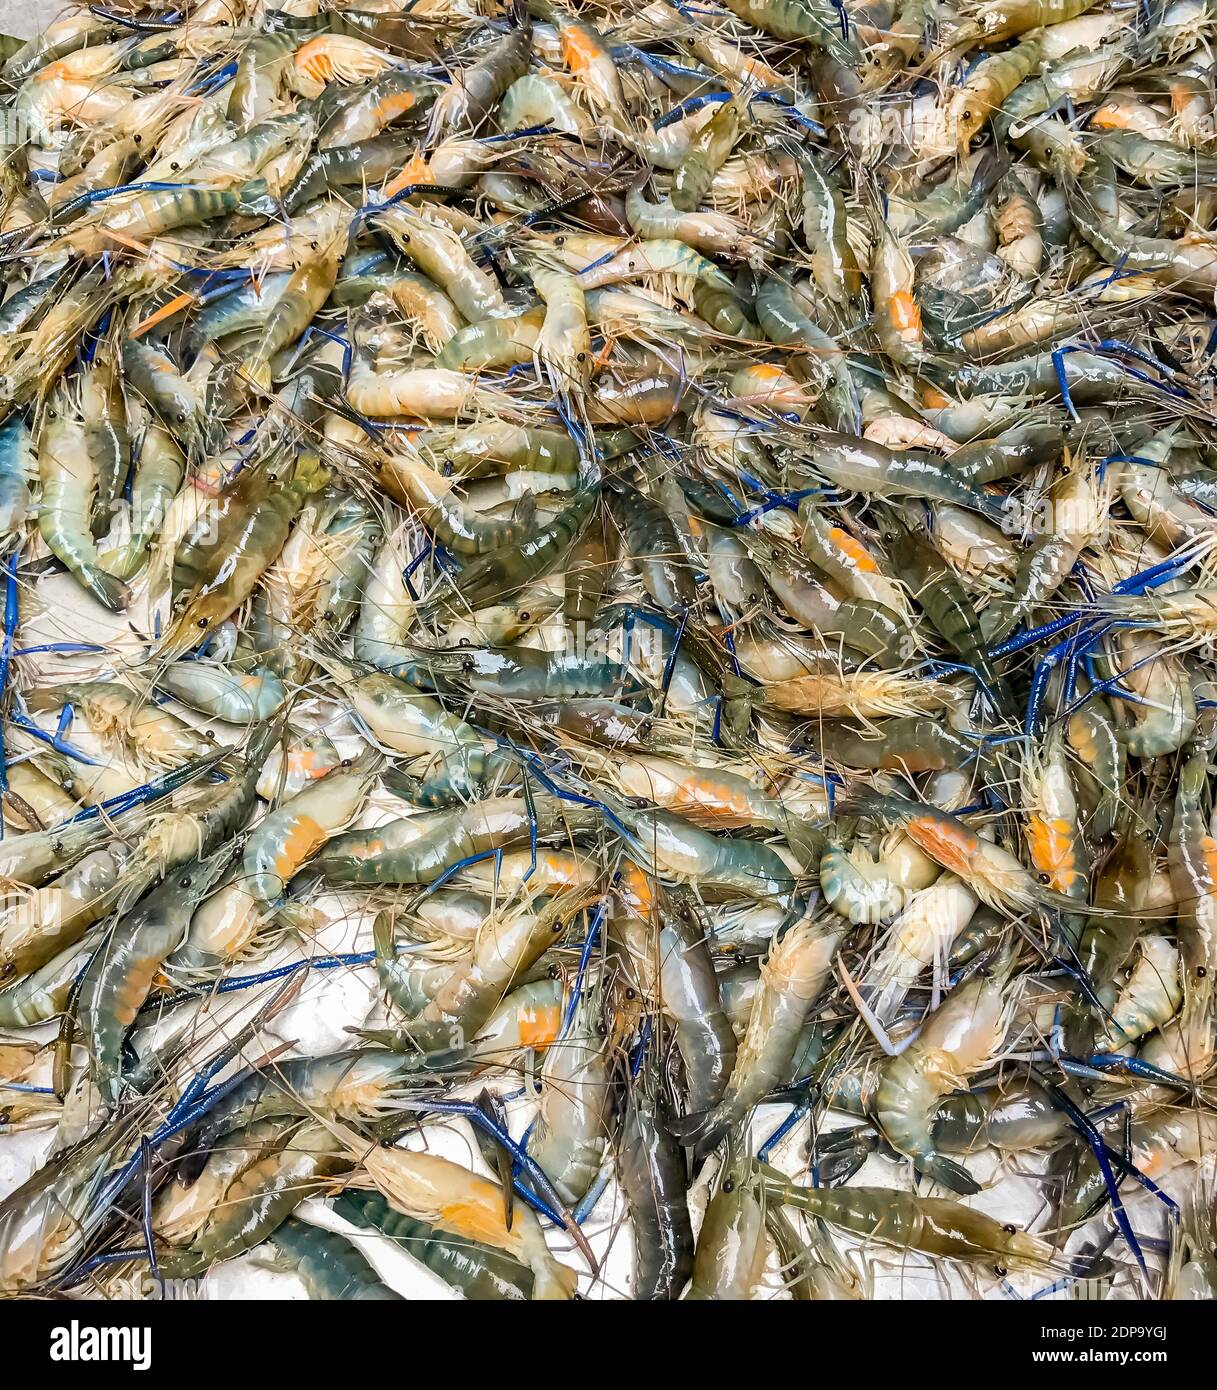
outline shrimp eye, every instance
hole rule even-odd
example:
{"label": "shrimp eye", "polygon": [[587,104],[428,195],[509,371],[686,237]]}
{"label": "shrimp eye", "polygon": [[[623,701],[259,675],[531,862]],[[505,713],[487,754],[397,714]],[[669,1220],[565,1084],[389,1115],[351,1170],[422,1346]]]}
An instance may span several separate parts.
{"label": "shrimp eye", "polygon": [[170,167],[171,171],[176,172],[180,170],[180,165],[176,162],[171,162]]}
{"label": "shrimp eye", "polygon": [[526,622],[530,620],[531,616],[530,611],[524,610],[519,615],[520,620]]}
{"label": "shrimp eye", "polygon": [[142,136],[138,134],[133,136],[133,143],[139,146],[142,142]]}
{"label": "shrimp eye", "polygon": [[206,730],[204,733],[204,737],[208,740],[214,742],[216,737],[214,730]]}
{"label": "shrimp eye", "polygon": [[352,766],[352,759],[349,758],[341,759],[340,766],[346,768]]}
{"label": "shrimp eye", "polygon": [[631,986],[625,990],[625,996],[627,1000],[632,1000],[637,997],[637,993]]}
{"label": "shrimp eye", "polygon": [[554,246],[561,246],[565,244],[566,237],[562,236],[558,236],[554,238]]}
{"label": "shrimp eye", "polygon": [[997,1277],[1001,1278],[1005,1277],[1008,1271],[1007,1271],[1006,1267],[1000,1266],[994,1266],[994,1273]]}
{"label": "shrimp eye", "polygon": [[395,1148],[394,1141],[388,1139],[379,1140],[379,1147],[387,1149]]}
{"label": "shrimp eye", "polygon": [[461,663],[461,669],[466,672],[472,672],[475,668],[476,664],[472,658],[466,658]]}
{"label": "shrimp eye", "polygon": [[1195,971],[1197,978],[1205,978],[1207,975],[1207,968],[1203,966],[1198,966]]}
{"label": "shrimp eye", "polygon": [[584,352],[579,352],[577,356],[576,360],[581,363],[587,360],[587,354]]}
{"label": "shrimp eye", "polygon": [[736,1185],[734,1179],[728,1178],[723,1181],[720,1189],[724,1192],[729,1193],[735,1190]]}
{"label": "shrimp eye", "polygon": [[319,242],[315,240],[310,242],[310,249],[316,250],[319,249]]}
{"label": "shrimp eye", "polygon": [[1017,1233],[1017,1226],[1012,1223],[1003,1225],[1003,1230],[1008,1234],[1013,1234]]}
{"label": "shrimp eye", "polygon": [[556,980],[561,978],[562,972],[561,967],[555,964],[556,965],[551,966],[548,973],[550,978]]}
{"label": "shrimp eye", "polygon": [[1051,882],[1050,877],[1047,873],[1039,873],[1037,876],[1039,882],[1043,885],[1047,885]]}
{"label": "shrimp eye", "polygon": [[182,877],[179,881],[179,886],[182,888],[188,888],[191,884],[191,879],[188,875]]}
{"label": "shrimp eye", "polygon": [[205,629],[208,625],[208,619],[202,617],[197,620],[197,626],[201,629]]}

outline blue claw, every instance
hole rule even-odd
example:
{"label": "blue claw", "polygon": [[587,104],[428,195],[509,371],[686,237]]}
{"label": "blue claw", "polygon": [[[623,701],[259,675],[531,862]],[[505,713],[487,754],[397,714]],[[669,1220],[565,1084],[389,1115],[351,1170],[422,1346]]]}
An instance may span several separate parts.
{"label": "blue claw", "polygon": [[[20,556],[18,551],[14,551],[3,566],[5,578],[5,598],[3,632],[3,641],[0,647],[0,701],[6,692],[15,636],[19,620],[19,594],[17,580],[17,570]],[[3,739],[3,728],[0,724],[0,793],[8,789],[6,755]]]}
{"label": "blue claw", "polygon": [[1061,1108],[1095,1155],[1112,1207],[1112,1212],[1121,1233],[1144,1276],[1148,1279],[1148,1267],[1120,1197],[1118,1184],[1114,1176],[1109,1158],[1114,1154],[1084,1112],[1071,1101],[1068,1096],[1047,1077],[1041,1076],[1040,1080],[1057,1105]]}
{"label": "blue claw", "polygon": [[588,934],[581,951],[580,960],[571,996],[558,1036],[559,1041],[567,1036],[574,1020],[582,992],[583,982],[607,912],[607,904],[603,901],[598,908],[589,927]]}

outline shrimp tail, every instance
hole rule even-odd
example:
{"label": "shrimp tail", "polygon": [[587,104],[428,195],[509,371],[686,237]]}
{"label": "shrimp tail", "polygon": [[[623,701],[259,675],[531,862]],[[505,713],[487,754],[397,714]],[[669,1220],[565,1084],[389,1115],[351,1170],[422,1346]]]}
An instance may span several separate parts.
{"label": "shrimp tail", "polygon": [[732,1128],[733,1120],[719,1105],[710,1109],[691,1113],[682,1117],[673,1117],[669,1122],[669,1128],[682,1146],[694,1150],[696,1156],[701,1157],[713,1150]]}
{"label": "shrimp tail", "polygon": [[97,566],[91,565],[81,565],[77,572],[77,576],[90,596],[111,612],[120,612],[126,609],[131,597],[129,586],[120,579]]}
{"label": "shrimp tail", "polygon": [[790,848],[806,870],[817,864],[827,846],[827,840],[823,831],[805,821],[791,816],[783,827],[783,833]]}
{"label": "shrimp tail", "polygon": [[940,1154],[918,1156],[914,1161],[914,1165],[919,1175],[940,1185],[961,1196],[973,1196],[982,1190],[982,1186],[964,1166]]}

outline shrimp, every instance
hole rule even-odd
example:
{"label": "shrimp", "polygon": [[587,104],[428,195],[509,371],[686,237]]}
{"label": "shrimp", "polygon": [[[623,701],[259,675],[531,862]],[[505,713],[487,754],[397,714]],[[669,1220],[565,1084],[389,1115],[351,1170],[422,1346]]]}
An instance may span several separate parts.
{"label": "shrimp", "polygon": [[427,144],[432,147],[445,135],[473,130],[487,117],[515,81],[525,75],[531,57],[531,21],[523,7],[519,6],[510,32],[491,43],[478,60],[455,74],[451,83],[433,105],[429,122]]}
{"label": "shrimp", "polygon": [[[247,511],[239,504],[222,517],[213,530],[205,529],[206,543],[200,548],[198,578],[190,588],[174,597],[175,618],[161,639],[157,653],[164,659],[175,659],[196,646],[239,608],[284,545],[291,523],[309,495],[319,491],[328,477],[317,455],[306,449],[298,455],[286,481],[271,473],[264,481],[270,487]],[[256,469],[241,475],[233,489],[238,500],[251,491],[256,499],[263,484]],[[177,562],[175,557],[175,590]]]}
{"label": "shrimp", "polygon": [[1000,1277],[1012,1269],[1043,1270],[1052,1267],[1054,1249],[1042,1238],[1014,1229],[955,1200],[924,1197],[885,1188],[854,1187],[828,1188],[802,1188],[772,1169],[762,1167],[761,1189],[765,1196],[858,1236],[904,1252],[915,1251],[942,1258],[989,1266]]}
{"label": "shrimp", "polygon": [[654,1301],[676,1300],[694,1270],[694,1243],[687,1202],[684,1154],[668,1128],[666,1104],[661,1094],[650,1096],[644,1088],[636,1085],[630,1096],[618,1156],[619,1180],[629,1206],[635,1241],[635,1270],[632,1291],[636,1299]]}
{"label": "shrimp", "polygon": [[546,306],[544,319],[534,351],[537,362],[543,366],[555,390],[563,397],[585,387],[591,375],[591,345],[584,288],[573,275],[537,267],[532,273],[534,287]]}
{"label": "shrimp", "polygon": [[197,859],[172,871],[163,884],[121,921],[97,948],[81,981],[78,1008],[80,1028],[90,1058],[90,1074],[104,1104],[113,1108],[122,1094],[122,1044],[167,958],[185,938],[196,894],[205,896],[227,866],[232,850],[224,850],[206,859]]}
{"label": "shrimp", "polygon": [[381,767],[381,757],[371,749],[348,766],[340,766],[272,811],[249,836],[243,852],[246,891],[265,913],[280,908],[289,882],[311,855],[335,833],[351,823],[360,812]]}
{"label": "shrimp", "polygon": [[392,57],[358,37],[336,34],[322,34],[307,41],[297,49],[286,71],[287,85],[304,97],[319,97],[329,83],[338,82],[348,84],[377,77],[392,64]]}
{"label": "shrimp", "polygon": [[438,474],[419,459],[402,453],[385,456],[377,472],[379,481],[399,500],[415,509],[421,521],[437,534],[446,546],[459,554],[477,555],[520,542],[535,520],[536,506],[532,497],[523,498],[514,515],[508,518],[485,517],[455,493],[456,481]]}
{"label": "shrimp", "polygon": [[158,1253],[158,1264],[174,1277],[183,1278],[200,1275],[218,1261],[233,1258],[261,1244],[312,1193],[321,1189],[332,1177],[350,1168],[339,1139],[322,1124],[308,1122],[298,1127],[284,1144],[263,1152],[233,1180],[190,1243]]}
{"label": "shrimp", "polygon": [[1209,754],[1205,748],[1192,749],[1180,772],[1168,849],[1168,862],[1172,886],[1177,897],[1182,955],[1189,975],[1204,978],[1217,975],[1217,845],[1202,814],[1200,799],[1206,780]]}
{"label": "shrimp", "polygon": [[609,1077],[614,1043],[611,1036],[601,1040],[594,1023],[599,1011],[599,990],[587,990],[575,1008],[569,1031],[546,1048],[540,1076],[541,1094],[538,1116],[529,1136],[529,1152],[549,1178],[560,1197],[569,1204],[576,1203],[586,1195],[599,1169],[608,1136]]}
{"label": "shrimp", "polygon": [[314,867],[326,882],[356,884],[429,883],[473,857],[559,832],[566,827],[566,814],[556,807],[539,808],[533,816],[522,799],[499,797],[480,801],[465,809],[432,812],[393,821],[372,831],[355,830],[329,841],[315,858]]}
{"label": "shrimp", "polygon": [[686,1296],[689,1300],[745,1300],[754,1296],[761,1282],[768,1250],[762,1193],[749,1171],[747,1160],[737,1155],[724,1163],[715,1194],[710,1199],[696,1245],[689,1289]]}
{"label": "shrimp", "polygon": [[455,419],[479,405],[490,404],[495,393],[478,388],[473,379],[461,372],[445,368],[410,368],[381,372],[359,366],[352,374],[348,388],[348,398],[352,406],[363,415],[373,418],[405,416],[431,420]]}
{"label": "shrimp", "polygon": [[339,266],[345,251],[345,242],[336,238],[306,257],[285,284],[267,313],[252,351],[241,360],[240,371],[254,388],[265,391],[271,384],[271,361],[276,354],[298,339],[330,296],[337,280]]}
{"label": "shrimp", "polygon": [[39,510],[39,530],[48,547],[64,563],[88,594],[111,611],[122,611],[130,598],[123,582],[102,568],[91,530],[91,518],[99,481],[89,447],[86,426],[64,393],[58,392],[49,407],[39,438],[38,469],[42,487],[42,504]]}
{"label": "shrimp", "polygon": [[840,921],[820,923],[805,917],[773,948],[762,968],[762,987],[753,1004],[744,1039],[724,1095],[713,1108],[679,1122],[674,1126],[681,1143],[705,1151],[741,1123],[755,1103],[783,1078],[804,1025],[831,972],[833,957],[848,928]]}
{"label": "shrimp", "polygon": [[[735,259],[748,257],[756,253],[756,243],[740,220],[715,210],[681,211],[668,199],[653,204],[645,198],[640,183],[632,186],[627,195],[625,206],[626,218],[632,230],[643,240],[672,240],[681,242],[706,256],[719,255]],[[609,302],[602,297],[597,302],[602,306]]]}
{"label": "shrimp", "polygon": [[911,1158],[919,1172],[966,1196],[978,1191],[978,1185],[967,1171],[935,1150],[932,1129],[938,1102],[952,1092],[964,1088],[970,1077],[987,1066],[1006,1035],[1009,1011],[1001,990],[1002,981],[977,977],[958,987],[927,1020],[910,1046],[884,1063],[874,1101],[876,1117],[884,1135],[895,1149]]}
{"label": "shrimp", "polygon": [[1081,833],[1078,800],[1070,772],[1063,736],[1059,730],[1049,732],[1044,750],[1030,755],[1023,767],[1023,785],[1027,811],[1026,837],[1032,863],[1048,887],[1065,896],[1085,901],[1089,882],[1089,857],[1085,841]]}
{"label": "shrimp", "polygon": [[643,997],[670,1019],[683,1065],[690,1109],[705,1111],[719,1103],[736,1060],[736,1039],[724,1011],[706,935],[689,894],[680,894],[672,906],[659,897],[653,879],[627,860],[614,898],[610,932],[626,957],[630,977]]}
{"label": "shrimp", "polygon": [[343,1236],[289,1217],[269,1238],[276,1255],[275,1265],[293,1270],[305,1285],[314,1300],[405,1301],[403,1296],[381,1281],[371,1263]]}
{"label": "shrimp", "polygon": [[352,1157],[361,1163],[371,1184],[383,1195],[393,1209],[450,1236],[465,1238],[508,1254],[528,1268],[534,1277],[532,1297],[539,1300],[566,1300],[572,1298],[578,1281],[574,1271],[558,1262],[548,1251],[538,1220],[530,1208],[516,1207],[510,1228],[505,1223],[503,1193],[498,1184],[478,1176],[440,1156],[389,1146],[371,1146],[351,1133],[346,1135]]}
{"label": "shrimp", "polygon": [[929,888],[939,873],[938,865],[898,831],[880,846],[877,861],[862,844],[847,853],[838,845],[829,845],[820,860],[820,883],[826,901],[833,910],[852,923],[874,923],[890,918],[903,911],[913,894]]}
{"label": "shrimp", "polygon": [[826,662],[824,669],[779,679],[765,688],[764,701],[775,709],[831,719],[845,717],[862,719],[888,717],[910,717],[952,704],[955,698],[953,690],[941,682],[915,679],[891,672],[873,671],[850,672],[832,669]]}
{"label": "shrimp", "polygon": [[382,227],[410,260],[447,294],[461,314],[470,322],[477,322],[504,312],[505,308],[501,293],[493,279],[474,263],[460,237],[436,218],[418,210],[401,205],[376,213],[376,224]]}
{"label": "shrimp", "polygon": [[873,988],[870,1007],[880,1022],[886,1024],[894,1018],[911,988],[924,970],[945,959],[947,952],[975,915],[979,900],[968,886],[952,874],[944,873],[932,884],[911,894],[906,904],[892,921],[886,941],[873,960],[863,985]]}
{"label": "shrimp", "polygon": [[109,914],[122,886],[122,871],[128,857],[125,847],[114,845],[91,850],[44,888],[31,890],[8,889],[0,919],[0,978],[7,974],[23,975],[46,964],[50,959],[78,941],[93,924]]}
{"label": "shrimp", "polygon": [[337,1214],[362,1229],[385,1236],[413,1259],[472,1301],[525,1301],[531,1297],[534,1278],[529,1268],[498,1249],[461,1237],[447,1238],[434,1226],[397,1212],[378,1191],[362,1192],[349,1189],[340,1194],[333,1207]]}
{"label": "shrimp", "polygon": [[546,126],[570,135],[586,136],[590,128],[590,121],[555,80],[533,74],[525,74],[514,81],[504,94],[498,105],[497,118],[502,130],[509,132],[539,126]]}
{"label": "shrimp", "polygon": [[1029,621],[1034,610],[1048,602],[1060,587],[1085,549],[1100,539],[1104,533],[1109,503],[1109,487],[1099,480],[1098,472],[1083,465],[1073,465],[1055,481],[1046,504],[1045,524],[1036,528],[1041,533],[1020,560],[1010,601],[1000,603],[1002,622],[988,634],[995,646],[1008,634]]}
{"label": "shrimp", "polygon": [[316,661],[342,683],[340,687],[345,699],[379,744],[393,751],[426,760],[422,767],[429,772],[445,766],[455,788],[477,786],[486,766],[487,743],[480,734],[459,717],[448,712],[438,700],[415,689],[386,672],[355,666],[327,653],[316,652]]}
{"label": "shrimp", "polygon": [[894,821],[903,827],[910,840],[943,867],[965,882],[984,903],[1000,910],[1024,910],[1053,899],[1015,855],[970,830],[956,817],[932,807],[894,796],[868,795],[861,797],[858,809]]}
{"label": "shrimp", "polygon": [[571,918],[588,902],[584,894],[577,892],[531,903],[523,903],[508,909],[490,908],[480,924],[468,958],[458,963],[434,989],[406,1026],[406,1032],[422,1047],[432,1036],[452,1046],[452,1038],[469,1039],[476,1037],[499,1003],[561,933]]}
{"label": "shrimp", "polygon": [[51,1282],[79,1257],[108,1214],[95,1200],[128,1135],[123,1131],[107,1130],[57,1154],[0,1202],[0,1291],[7,1296],[21,1296]]}
{"label": "shrimp", "polygon": [[186,458],[171,432],[157,422],[150,422],[141,439],[132,488],[128,537],[125,541],[100,555],[99,564],[127,584],[145,568],[166,521],[171,504],[181,488],[186,472]]}
{"label": "shrimp", "polygon": [[1152,640],[1140,638],[1119,643],[1122,679],[1142,702],[1133,706],[1134,718],[1131,726],[1120,731],[1119,737],[1127,753],[1133,757],[1149,759],[1177,752],[1187,744],[1196,729],[1197,711],[1192,684],[1182,663]]}
{"label": "shrimp", "polygon": [[710,122],[695,135],[688,150],[673,174],[670,198],[673,206],[681,213],[692,212],[700,205],[716,173],[728,159],[741,135],[746,105],[736,97],[721,106]]}
{"label": "shrimp", "polygon": [[1116,1052],[1168,1022],[1176,1013],[1183,999],[1180,953],[1164,938],[1146,935],[1138,943],[1138,957],[1115,1003],[1109,1025],[1096,1043],[1097,1049],[1104,1052]]}
{"label": "shrimp", "polygon": [[490,368],[518,366],[533,360],[544,321],[544,311],[531,310],[519,315],[501,317],[471,324],[457,331],[448,341],[435,360],[439,367],[475,372]]}
{"label": "shrimp", "polygon": [[248,671],[232,670],[215,663],[191,661],[174,663],[159,673],[156,679],[157,687],[192,709],[225,722],[238,725],[259,724],[273,717],[284,705],[288,697],[287,689],[276,673],[264,668],[255,668]]}
{"label": "shrimp", "polygon": [[147,767],[160,768],[176,766],[188,760],[208,756],[214,749],[214,740],[200,733],[184,720],[163,710],[128,686],[113,682],[69,684],[30,692],[27,703],[30,710],[39,711],[70,704],[79,711],[99,739],[122,748]]}
{"label": "shrimp", "polygon": [[63,1014],[75,992],[75,986],[92,953],[92,945],[87,941],[66,947],[48,961],[17,980],[0,988],[0,1028],[31,1027],[48,1022]]}

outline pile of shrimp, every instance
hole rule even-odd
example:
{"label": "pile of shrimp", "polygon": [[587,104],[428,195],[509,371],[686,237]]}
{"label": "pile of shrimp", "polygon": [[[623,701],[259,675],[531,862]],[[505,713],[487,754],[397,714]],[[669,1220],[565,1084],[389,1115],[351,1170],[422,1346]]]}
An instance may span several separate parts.
{"label": "pile of shrimp", "polygon": [[313,1299],[1211,1298],[1217,1295],[1217,539],[1217,87],[1214,0],[514,0],[117,0],[70,11],[30,42],[0,39],[0,1297],[238,1296],[250,1284]]}

